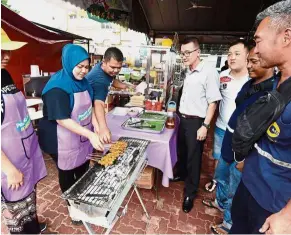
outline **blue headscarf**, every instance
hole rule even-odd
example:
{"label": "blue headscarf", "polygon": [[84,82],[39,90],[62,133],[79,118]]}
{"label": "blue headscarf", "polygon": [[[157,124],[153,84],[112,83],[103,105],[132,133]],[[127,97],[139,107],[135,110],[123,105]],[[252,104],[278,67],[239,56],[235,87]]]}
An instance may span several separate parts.
{"label": "blue headscarf", "polygon": [[93,91],[90,85],[85,77],[81,80],[74,79],[73,71],[74,67],[83,61],[89,59],[89,55],[84,48],[80,46],[72,44],[68,44],[63,47],[62,54],[62,64],[63,68],[53,75],[52,76],[42,91],[42,95],[43,95],[50,90],[54,88],[58,88],[63,90],[70,95],[71,107],[72,109],[74,104],[74,93],[82,92],[87,90],[93,100]]}

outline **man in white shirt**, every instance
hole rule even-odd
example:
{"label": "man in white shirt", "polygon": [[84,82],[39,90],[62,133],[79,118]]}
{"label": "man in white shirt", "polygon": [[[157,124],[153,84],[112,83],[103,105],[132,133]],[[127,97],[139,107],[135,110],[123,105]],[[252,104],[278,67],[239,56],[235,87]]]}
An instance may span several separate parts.
{"label": "man in white shirt", "polygon": [[188,67],[179,106],[180,120],[178,135],[178,163],[177,174],[172,181],[176,181],[185,180],[183,210],[186,213],[190,212],[193,207],[193,201],[197,193],[200,179],[200,173],[203,147],[206,136],[217,105],[216,103],[222,98],[219,89],[219,81],[218,74],[215,68],[212,67],[200,60],[200,50],[197,38],[186,38],[181,47],[181,56],[184,64]]}
{"label": "man in white shirt", "polygon": [[[232,43],[229,49],[228,55],[228,59],[229,69],[224,71],[220,73],[220,90],[222,97],[219,106],[219,115],[217,119],[214,134],[214,138],[213,157],[216,163],[215,166],[217,166],[217,163],[221,156],[221,151],[222,143],[226,128],[229,120],[232,114],[236,107],[235,100],[239,91],[240,91],[243,85],[249,80],[249,76],[247,68],[247,64],[248,48],[244,41],[237,41]],[[205,189],[211,193],[215,188],[217,183],[216,174],[223,174],[223,172],[217,172],[216,170],[213,180],[205,185]]]}

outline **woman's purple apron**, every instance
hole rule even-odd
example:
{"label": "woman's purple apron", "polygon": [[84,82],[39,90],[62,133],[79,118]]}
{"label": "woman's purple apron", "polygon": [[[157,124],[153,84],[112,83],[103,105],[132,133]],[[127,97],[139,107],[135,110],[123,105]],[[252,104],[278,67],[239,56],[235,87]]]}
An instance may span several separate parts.
{"label": "woman's purple apron", "polygon": [[1,149],[16,168],[20,170],[24,176],[23,184],[17,191],[13,191],[8,188],[6,175],[3,172],[1,173],[2,193],[6,200],[11,201],[18,201],[28,196],[34,189],[38,181],[45,177],[47,173],[43,157],[36,134],[33,127],[27,110],[25,98],[20,91],[14,94],[2,94],[5,105],[5,116],[1,128]]}
{"label": "woman's purple apron", "polygon": [[[58,150],[58,167],[63,170],[70,170],[82,165],[87,161],[86,157],[93,151],[93,148],[89,140],[89,139],[74,133],[58,124],[57,126]],[[84,127],[91,131],[93,130],[92,121],[92,101],[88,91],[83,91],[85,92],[74,93],[74,106],[71,115],[71,119],[75,121]]]}

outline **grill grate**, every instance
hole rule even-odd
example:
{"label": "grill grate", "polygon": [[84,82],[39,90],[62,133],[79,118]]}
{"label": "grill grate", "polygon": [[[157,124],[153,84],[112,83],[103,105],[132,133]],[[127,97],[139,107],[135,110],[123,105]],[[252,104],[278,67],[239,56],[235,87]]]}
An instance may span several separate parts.
{"label": "grill grate", "polygon": [[117,161],[114,165],[104,168],[99,165],[95,165],[91,168],[67,191],[62,195],[63,198],[73,200],[77,202],[83,203],[103,208],[110,208],[117,197],[127,183],[127,178],[131,175],[137,164],[141,160],[144,153],[150,141],[134,138],[122,137],[118,140],[128,142],[128,145],[123,155],[119,157]]}

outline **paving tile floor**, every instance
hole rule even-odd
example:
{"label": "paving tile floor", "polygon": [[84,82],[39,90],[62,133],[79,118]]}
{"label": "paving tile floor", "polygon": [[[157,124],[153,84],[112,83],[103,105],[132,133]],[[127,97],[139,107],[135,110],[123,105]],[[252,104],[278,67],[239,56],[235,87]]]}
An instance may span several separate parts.
{"label": "paving tile floor", "polygon": [[[221,213],[215,209],[207,208],[202,204],[202,198],[214,198],[213,194],[208,193],[203,190],[205,183],[209,181],[210,177],[205,175],[201,175],[201,183],[197,198],[196,198],[193,210],[186,215],[181,208],[183,197],[183,182],[170,183],[170,187],[167,188],[160,186],[159,191],[159,201],[156,200],[154,190],[139,189],[146,207],[151,217],[148,221],[145,215],[135,193],[128,205],[128,210],[125,216],[121,217],[112,229],[111,234],[209,234],[211,224],[217,223],[221,222]],[[48,176],[38,183],[37,190],[37,210],[40,221],[45,221],[48,226],[45,234],[89,234],[83,225],[79,226],[72,225],[67,209],[65,201],[60,198],[61,192],[58,183],[58,179],[56,167],[49,156],[44,156],[48,172]],[[97,226],[91,226],[97,234],[104,233],[105,229]],[[1,233],[4,234],[8,232],[2,220],[1,222],[2,226]]]}

